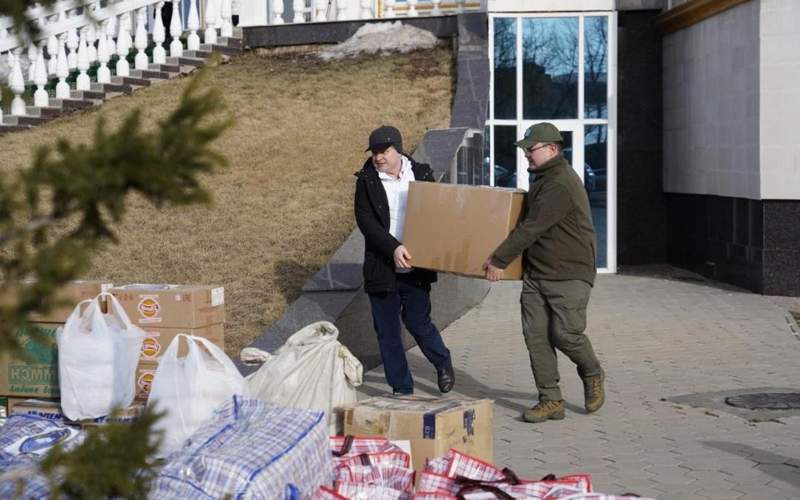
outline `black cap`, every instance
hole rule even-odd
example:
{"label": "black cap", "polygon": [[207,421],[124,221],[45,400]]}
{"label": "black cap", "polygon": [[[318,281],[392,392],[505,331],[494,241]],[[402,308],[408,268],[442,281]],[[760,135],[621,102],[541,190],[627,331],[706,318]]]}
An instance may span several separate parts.
{"label": "black cap", "polygon": [[398,129],[392,126],[383,125],[372,131],[369,137],[369,146],[365,151],[378,150],[382,150],[392,145],[398,152],[402,152],[402,138]]}

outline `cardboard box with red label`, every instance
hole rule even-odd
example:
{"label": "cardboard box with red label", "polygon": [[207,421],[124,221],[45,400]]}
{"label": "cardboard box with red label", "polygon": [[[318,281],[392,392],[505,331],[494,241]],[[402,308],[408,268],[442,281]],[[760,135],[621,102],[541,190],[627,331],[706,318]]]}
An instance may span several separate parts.
{"label": "cardboard box with red label", "polygon": [[214,286],[152,284],[131,284],[112,288],[110,292],[117,298],[133,323],[141,327],[178,328],[198,328],[223,323],[225,319],[224,306],[224,288]]}
{"label": "cardboard box with red label", "polygon": [[[142,346],[142,352],[136,375],[136,400],[146,400],[149,395],[151,385],[158,367],[159,360],[177,335],[181,333],[206,338],[224,350],[224,325],[218,324],[196,329],[159,329],[149,328],[145,330],[147,335]],[[185,357],[189,349],[186,341],[179,343],[178,356]]]}
{"label": "cardboard box with red label", "polygon": [[[146,335],[142,345],[141,360],[157,362],[158,358],[162,356],[174,338],[179,334],[184,334],[206,338],[224,350],[224,324],[216,324],[198,328],[191,329],[169,328],[162,328],[142,327]],[[188,351],[187,344],[181,341],[178,351],[178,357],[184,357]]]}

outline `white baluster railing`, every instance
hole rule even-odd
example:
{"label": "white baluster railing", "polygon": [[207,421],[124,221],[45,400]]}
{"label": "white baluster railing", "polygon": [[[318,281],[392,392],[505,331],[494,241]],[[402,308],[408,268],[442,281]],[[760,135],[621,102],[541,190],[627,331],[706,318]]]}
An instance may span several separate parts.
{"label": "white baluster railing", "polygon": [[44,86],[48,83],[48,72],[46,67],[44,54],[45,50],[45,42],[41,42],[34,67],[35,67],[34,76],[34,82],[37,86],[37,89],[34,93],[34,106],[39,107],[48,107],[49,103],[49,96]]}
{"label": "white baluster railing", "polygon": [[187,49],[194,51],[199,50],[200,46],[200,39],[197,33],[200,27],[200,21],[197,6],[197,0],[188,0],[190,3],[190,7],[188,15],[187,26],[189,30],[189,35],[187,39]]}
{"label": "white baluster railing", "polygon": [[145,51],[148,45],[148,37],[146,29],[147,11],[147,7],[140,7],[136,13],[136,27],[134,45],[137,51],[134,61],[134,67],[138,70],[147,70],[149,66],[149,61]]}
{"label": "white baluster railing", "polygon": [[[72,74],[78,73],[74,90],[90,90],[93,79],[102,84],[112,83],[112,72],[121,77],[130,76],[130,66],[126,58],[135,47],[134,68],[145,71],[152,64],[166,65],[168,60],[165,45],[168,30],[170,36],[169,55],[174,58],[182,57],[185,50],[199,50],[201,45],[201,29],[204,44],[216,44],[220,36],[228,38],[233,35],[233,15],[239,13],[239,25],[296,23],[389,17],[411,17],[419,15],[438,15],[485,8],[484,0],[292,0],[292,15],[284,20],[284,0],[57,0],[50,8],[36,4],[25,13],[38,30],[37,38],[30,43],[22,43],[19,31],[10,18],[0,17],[0,61],[8,61],[9,73],[0,77],[13,90],[14,98],[8,110],[14,115],[25,114],[24,96],[26,84],[35,85],[33,104],[37,107],[47,106],[50,100],[45,89],[50,79],[57,78],[55,96],[59,99],[70,99],[72,89],[67,82]],[[165,27],[161,12],[165,2],[170,2],[172,11],[170,25]],[[148,57],[146,50],[151,39],[154,45],[152,56]],[[96,78],[89,77],[92,66],[97,67]],[[155,10],[148,24],[147,10]],[[110,67],[115,58],[115,68]]]}
{"label": "white baluster railing", "polygon": [[56,86],[56,99],[70,99],[70,88],[66,81],[69,74],[69,68],[65,48],[66,38],[66,34],[64,34],[59,37],[59,43],[57,59],[57,74],[59,81]]}
{"label": "white baluster railing", "polygon": [[47,51],[49,59],[48,64],[48,76],[55,76],[57,72],[58,39],[55,34],[51,34],[47,40]]}
{"label": "white baluster railing", "polygon": [[164,26],[161,12],[166,2],[161,1],[156,5],[155,12],[155,17],[153,31],[153,42],[156,44],[153,50],[153,63],[158,64],[166,64],[166,52],[163,46],[163,43],[166,39]]}
{"label": "white baluster railing", "polygon": [[79,42],[77,31],[77,27],[72,27],[67,31],[66,45],[69,50],[67,58],[69,70],[77,69],[77,50]]}
{"label": "white baluster railing", "polygon": [[28,66],[27,81],[32,83],[35,78],[35,61],[38,55],[38,48],[36,44],[29,44],[27,51],[27,56]]}
{"label": "white baluster railing", "polygon": [[221,8],[220,10],[222,22],[220,34],[222,37],[231,38],[233,35],[233,22],[232,18],[233,14],[232,5],[232,0],[221,0]]}
{"label": "white baluster railing", "polygon": [[182,24],[180,4],[180,0],[172,0],[172,12],[170,26],[170,34],[172,38],[170,45],[170,57],[181,57],[183,54],[183,47],[179,38],[182,33]]}
{"label": "white baluster railing", "polygon": [[314,14],[312,18],[315,21],[319,21],[321,22],[329,20],[327,18],[328,13],[327,10],[329,5],[328,0],[314,0]]}
{"label": "white baluster railing", "polygon": [[20,61],[22,53],[21,49],[16,49],[16,53],[9,52],[8,59],[8,64],[10,69],[8,85],[14,95],[11,105],[10,111],[12,116],[20,116],[25,115],[26,108],[24,100],[21,97],[25,90],[25,82],[22,71]]}
{"label": "white baluster railing", "polygon": [[283,2],[280,0],[274,0],[271,2],[273,15],[272,20],[272,24],[284,24],[283,14],[284,10]]}
{"label": "white baluster railing", "polygon": [[301,23],[305,22],[304,10],[305,8],[305,0],[293,0],[292,7],[294,12],[293,21],[295,23]]}
{"label": "white baluster railing", "polygon": [[[145,70],[152,64],[167,64],[167,55],[164,46],[166,31],[161,13],[165,0],[58,0],[50,7],[46,8],[37,4],[26,11],[27,18],[38,29],[35,41],[27,42],[9,17],[0,17],[0,70],[7,62],[8,73],[0,73],[0,84],[9,86],[14,96],[6,116],[26,115],[25,95],[26,84],[35,85],[33,107],[47,107],[50,103],[50,97],[45,89],[51,78],[56,78],[55,95],[56,99],[70,99],[72,89],[68,81],[72,71],[77,73],[74,89],[86,91],[93,87],[89,72],[93,65],[97,66],[96,82],[107,85],[112,82],[112,70],[109,65],[114,55],[119,56],[114,70],[118,76],[130,76],[130,68],[126,58],[134,45],[136,52],[134,64],[136,69]],[[177,58],[183,56],[181,1],[191,1],[194,13],[189,16],[189,23],[194,29],[189,41],[193,49],[200,49],[199,29],[206,28],[207,43],[216,43],[218,30],[225,37],[233,36],[233,13],[232,0],[210,0],[205,24],[201,24],[197,11],[197,0],[166,0],[171,2],[173,14],[169,29],[171,37],[170,55]],[[152,31],[152,40],[155,45],[151,59],[146,52],[149,41],[148,31]],[[155,9],[154,18],[148,26],[147,13],[149,5]],[[0,108],[0,125],[4,117]]]}
{"label": "white baluster railing", "polygon": [[219,6],[217,0],[206,0],[205,17],[206,29],[204,33],[204,40],[206,44],[217,44],[217,33],[216,28],[217,18],[219,15]]}
{"label": "white baluster railing", "polygon": [[128,31],[130,27],[130,15],[127,13],[123,13],[119,18],[118,23],[119,29],[117,37],[117,51],[116,51],[118,58],[115,69],[118,76],[126,77],[130,76],[130,67],[127,58],[129,52],[132,44],[130,35]]}
{"label": "white baluster railing", "polygon": [[419,14],[416,8],[418,1],[416,0],[407,0],[406,2],[408,6],[407,16],[410,17],[417,17]]}
{"label": "white baluster railing", "polygon": [[111,58],[111,50],[108,41],[108,36],[106,35],[108,28],[108,21],[103,26],[103,31],[98,41],[97,55],[100,65],[97,71],[97,82],[101,84],[107,84],[111,83],[111,73],[108,64]]}
{"label": "white baluster railing", "polygon": [[90,79],[87,73],[90,66],[88,48],[86,40],[86,29],[82,29],[80,33],[77,54],[77,67],[80,72],[77,78],[76,85],[76,89],[80,91],[88,91],[91,87]]}

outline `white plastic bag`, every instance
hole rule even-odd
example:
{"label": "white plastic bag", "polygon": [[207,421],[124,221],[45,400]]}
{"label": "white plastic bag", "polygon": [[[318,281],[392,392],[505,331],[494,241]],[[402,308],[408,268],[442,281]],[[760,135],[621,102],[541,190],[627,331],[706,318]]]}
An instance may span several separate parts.
{"label": "white plastic bag", "polygon": [[357,403],[356,387],[362,383],[363,368],[360,362],[338,340],[338,330],[331,322],[323,321],[309,325],[295,333],[276,351],[275,355],[268,358],[260,369],[247,378],[249,396],[285,406],[326,412],[330,431],[336,431],[335,409]]}
{"label": "white plastic bag", "polygon": [[[77,305],[68,318],[64,326],[59,328],[56,334],[59,364],[59,380],[62,410],[69,419],[74,420],[102,417],[111,413],[114,408],[125,408],[131,405],[135,396],[135,374],[145,334],[143,330],[132,324],[124,310],[114,296],[104,292],[93,299],[83,301]],[[108,313],[102,313],[99,300],[103,297],[107,299]]]}
{"label": "white plastic bag", "polygon": [[[223,350],[205,338],[180,333],[172,340],[159,363],[153,380],[147,405],[160,412],[165,411],[166,415],[156,422],[154,429],[164,431],[163,443],[157,455],[163,457],[179,449],[194,431],[211,419],[219,406],[231,400],[234,395],[242,395],[245,391],[245,381],[233,363]],[[181,338],[188,344],[188,354],[183,358],[179,358],[178,354]]]}

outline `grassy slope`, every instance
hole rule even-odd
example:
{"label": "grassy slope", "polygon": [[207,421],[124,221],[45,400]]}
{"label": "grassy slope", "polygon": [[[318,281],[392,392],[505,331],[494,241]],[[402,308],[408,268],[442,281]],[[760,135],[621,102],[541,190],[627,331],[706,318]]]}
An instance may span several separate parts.
{"label": "grassy slope", "polygon": [[[89,277],[107,278],[116,283],[151,282],[222,284],[226,289],[227,316],[226,349],[233,356],[273,322],[299,294],[302,284],[323,265],[353,229],[352,202],[354,180],[352,173],[363,164],[368,131],[383,123],[395,124],[403,131],[407,150],[416,146],[426,129],[448,126],[453,88],[454,66],[449,49],[441,48],[432,51],[323,63],[306,54],[252,52],[213,70],[207,84],[223,87],[227,109],[236,115],[236,124],[217,144],[230,161],[230,169],[207,180],[216,200],[212,208],[165,208],[160,211],[139,200],[133,199],[125,222],[119,229],[120,244],[100,252]],[[112,126],[134,108],[142,109],[149,127],[166,114],[186,81],[178,80],[163,83],[108,102],[96,111],[61,119],[34,130],[0,137],[0,169],[7,171],[28,164],[34,146],[53,143],[60,135],[79,142],[88,142],[96,119],[103,114]]]}

